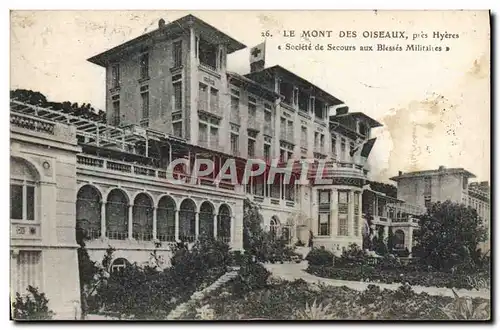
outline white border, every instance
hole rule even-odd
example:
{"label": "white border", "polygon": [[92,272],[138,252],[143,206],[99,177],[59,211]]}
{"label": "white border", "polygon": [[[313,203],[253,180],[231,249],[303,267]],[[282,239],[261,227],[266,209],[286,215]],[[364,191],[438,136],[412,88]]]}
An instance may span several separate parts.
{"label": "white border", "polygon": [[[17,1],[7,0],[2,3],[4,7],[0,21],[4,27],[0,33],[3,45],[10,45],[10,40],[9,30],[10,26],[9,9],[16,9],[116,9],[135,9],[206,10],[225,9],[242,10],[246,9],[275,10],[307,9],[311,10],[328,9],[362,9],[366,10],[375,9],[429,9],[491,9],[493,13],[499,13],[500,2],[483,0],[446,2],[437,0],[421,0],[414,3],[398,1],[363,1],[357,0],[328,2],[315,0],[301,1],[291,0],[272,3],[268,0],[253,0],[244,2],[234,1],[230,2],[184,1],[151,2],[122,0],[119,5],[110,6],[102,1],[90,0],[81,3],[70,5],[66,2],[49,0],[43,1]],[[5,246],[1,250],[1,260],[4,270],[1,274],[0,310],[3,315],[3,323],[9,328],[14,327],[14,323],[7,320],[7,314],[9,310],[8,270],[10,257],[7,246],[9,242],[9,225],[8,216],[4,216],[2,223],[3,228],[1,241]],[[0,129],[2,154],[4,158],[1,169],[1,178],[3,183],[0,188],[4,193],[0,193],[3,212],[9,212],[7,197],[9,193],[8,187],[9,175],[8,162],[10,150],[9,141],[9,109],[4,109],[0,114],[3,118],[0,122],[5,127]],[[8,61],[10,52],[8,46],[6,51],[1,52],[4,72],[1,76],[2,104],[8,107],[9,76]],[[326,324],[324,325],[338,329],[348,328],[346,324]],[[495,236],[500,237],[499,231],[500,225],[496,224]],[[102,327],[107,324],[91,324],[92,328]],[[490,93],[500,94],[498,85]],[[365,323],[369,326],[384,326],[387,324],[375,324]],[[39,324],[37,326],[52,327],[53,324]],[[492,75],[496,76],[498,69],[498,62]],[[320,324],[311,324],[305,326],[317,328]],[[424,324],[426,328],[438,327],[436,325]],[[496,31],[494,42],[498,43],[498,35]],[[495,124],[499,128],[498,115]],[[62,327],[69,327],[74,324],[66,324]],[[194,325],[184,323],[184,327]],[[252,327],[261,327],[264,325],[256,325]],[[351,326],[358,326],[361,324],[352,324]],[[137,329],[143,324],[136,325]],[[498,205],[496,198],[494,204]],[[496,186],[496,180],[492,185]],[[220,322],[217,326],[223,326]],[[233,327],[236,324],[228,324]]]}

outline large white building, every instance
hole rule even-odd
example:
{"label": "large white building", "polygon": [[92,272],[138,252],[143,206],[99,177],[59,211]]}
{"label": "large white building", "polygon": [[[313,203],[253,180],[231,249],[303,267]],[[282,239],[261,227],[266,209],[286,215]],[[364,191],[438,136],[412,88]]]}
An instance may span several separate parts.
{"label": "large white building", "polygon": [[[88,59],[106,70],[106,123],[91,120],[42,105],[34,105],[11,99],[11,293],[23,292],[29,283],[46,293],[58,318],[73,318],[79,302],[79,287],[75,233],[77,221],[89,231],[91,240],[86,244],[91,257],[100,261],[109,245],[116,249],[115,259],[111,267],[122,267],[125,262],[147,262],[153,249],[168,262],[171,255],[170,244],[178,240],[193,242],[204,231],[226,242],[234,249],[242,249],[243,201],[248,198],[261,205],[265,227],[294,241],[307,242],[312,231],[314,245],[339,250],[351,243],[362,244],[362,194],[368,171],[366,160],[372,148],[371,129],[381,126],[378,122],[360,112],[352,112],[336,97],[280,66],[265,68],[263,60],[253,61],[251,72],[245,76],[226,71],[227,55],[246,46],[194,16],[190,15],[168,24],[161,20],[157,29]],[[297,185],[298,174],[293,172],[294,184],[283,184],[281,178],[271,183],[256,177],[247,185],[215,180],[216,174],[195,178],[181,185],[171,182],[170,177],[191,179],[196,159],[212,159],[218,168],[228,159],[235,159],[239,171],[250,158],[264,159],[269,165],[273,159],[281,160],[322,159],[326,161],[322,182],[314,181],[315,170],[308,177],[310,184]],[[187,163],[167,172],[168,164],[183,158]]]}

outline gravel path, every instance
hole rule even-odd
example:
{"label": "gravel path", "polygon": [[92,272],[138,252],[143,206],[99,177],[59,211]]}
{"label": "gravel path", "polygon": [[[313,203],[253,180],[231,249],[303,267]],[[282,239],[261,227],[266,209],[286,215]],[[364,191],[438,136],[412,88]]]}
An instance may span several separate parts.
{"label": "gravel path", "polygon": [[[319,277],[308,273],[304,270],[307,268],[307,262],[300,262],[302,263],[269,264],[265,264],[265,267],[272,273],[273,277],[276,277],[292,281],[298,279],[302,279],[307,282],[312,283],[321,283],[334,286],[346,286],[354,290],[363,291],[371,284],[379,286],[382,289],[387,288],[385,289],[396,290],[403,284],[389,284],[370,282],[364,282],[340,280]],[[440,295],[454,297],[453,293],[451,289],[434,287],[412,286],[412,289],[417,293],[426,292],[430,295]],[[458,295],[461,296],[478,297],[486,299],[491,299],[491,295],[489,290],[477,290],[455,289]]]}

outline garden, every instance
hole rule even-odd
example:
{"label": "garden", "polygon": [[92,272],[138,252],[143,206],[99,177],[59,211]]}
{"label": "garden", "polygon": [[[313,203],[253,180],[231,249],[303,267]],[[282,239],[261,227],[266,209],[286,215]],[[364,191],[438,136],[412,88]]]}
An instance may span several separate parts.
{"label": "garden", "polygon": [[288,281],[269,279],[269,274],[261,265],[253,265],[253,276],[243,275],[228,283],[212,295],[189,305],[188,309],[180,318],[187,320],[347,320],[448,320],[452,319],[471,320],[486,320],[490,318],[490,300],[475,298],[433,296],[423,293],[418,294],[412,291],[411,286],[402,286],[397,290],[381,290],[379,286],[371,285],[366,290],[361,292],[344,287],[336,287],[311,284],[302,280]]}
{"label": "garden", "polygon": [[354,245],[343,251],[341,256],[336,257],[331,253],[323,249],[313,249],[306,258],[308,262],[307,272],[317,276],[342,280],[388,283],[396,283],[432,287],[440,287],[466,289],[490,290],[490,257],[475,248],[484,236],[484,230],[475,210],[461,205],[448,202],[434,204],[419,220],[419,230],[415,236],[416,244],[412,250],[412,258],[399,258],[395,251],[390,230],[387,238],[383,238],[383,230],[370,242],[364,241],[364,249]]}

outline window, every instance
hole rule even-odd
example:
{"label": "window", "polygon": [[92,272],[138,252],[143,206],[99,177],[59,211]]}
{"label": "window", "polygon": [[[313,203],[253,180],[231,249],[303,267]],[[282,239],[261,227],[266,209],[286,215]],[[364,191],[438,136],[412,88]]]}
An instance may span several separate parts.
{"label": "window", "polygon": [[273,128],[272,130],[273,124],[272,113],[270,109],[268,111],[267,107],[267,103],[266,105],[266,108],[264,112],[264,134],[269,135],[273,135]]}
{"label": "window", "polygon": [[432,204],[432,200],[430,195],[426,195],[425,197],[424,195],[424,204],[427,209],[431,208]]}
{"label": "window", "polygon": [[200,64],[213,70],[216,70],[216,66],[217,56],[218,51],[217,46],[206,41],[200,38],[198,41],[198,55],[200,63]]}
{"label": "window", "polygon": [[285,162],[287,159],[286,160],[286,155],[287,155],[285,150],[280,148],[280,160],[281,162]]}
{"label": "window", "polygon": [[10,215],[11,219],[16,220],[30,220],[32,221],[36,218],[34,217],[35,211],[35,188],[34,183],[29,183],[26,182],[22,183],[11,183],[10,188],[10,199],[11,197]]}
{"label": "window", "polygon": [[314,146],[315,152],[318,148],[319,142],[319,133],[317,132],[315,132],[314,137]]}
{"label": "window", "polygon": [[199,86],[199,95],[198,106],[198,110],[207,111],[208,111],[208,86],[200,83]]}
{"label": "window", "polygon": [[320,151],[323,152],[324,150],[325,136],[324,134],[320,134]]}
{"label": "window", "polygon": [[322,101],[316,99],[315,102],[314,109],[315,117],[321,119],[325,118],[324,117],[324,113],[325,105]]}
{"label": "window", "polygon": [[210,147],[217,150],[219,142],[218,135],[218,127],[214,126],[210,126]]}
{"label": "window", "polygon": [[178,81],[173,83],[174,95],[174,111],[182,110],[182,82],[180,81]]}
{"label": "window", "polygon": [[199,135],[198,139],[199,141],[199,145],[206,147],[210,147],[214,149],[220,149],[219,142],[219,127],[220,119],[212,118],[206,115],[201,115],[199,119]]}
{"label": "window", "polygon": [[239,104],[239,98],[234,96],[231,96],[231,108],[230,121],[234,123],[238,124],[240,123]]}
{"label": "window", "polygon": [[358,129],[359,127],[359,133],[364,136],[366,136],[368,131],[367,128],[367,126],[363,123],[359,123]]}
{"label": "window", "polygon": [[256,128],[257,123],[256,122],[256,109],[257,111],[256,99],[252,97],[249,97],[248,100],[248,126],[251,128]]}
{"label": "window", "polygon": [[283,140],[287,139],[286,138],[286,128],[287,122],[286,118],[281,117],[280,122],[280,138]]}
{"label": "window", "polygon": [[210,91],[210,111],[213,113],[218,113],[219,111],[219,94],[217,89],[213,88],[211,88]]}
{"label": "window", "polygon": [[308,112],[308,110],[309,96],[301,90],[299,90],[298,100],[298,104],[299,110],[301,110],[305,112]]}
{"label": "window", "polygon": [[117,126],[121,125],[120,124],[120,101],[118,100],[116,100],[112,102],[113,111],[112,116],[112,125]]}
{"label": "window", "polygon": [[346,160],[346,142],[345,138],[341,138],[341,160],[344,161]]}
{"label": "window", "polygon": [[178,67],[182,65],[182,40],[180,40],[173,43],[173,51],[174,67]]}
{"label": "window", "polygon": [[320,213],[318,214],[319,228],[318,235],[321,236],[329,236],[330,234],[330,213]]}
{"label": "window", "polygon": [[269,144],[264,144],[264,160],[269,163],[270,161],[270,151],[271,145]]}
{"label": "window", "polygon": [[348,228],[348,210],[349,196],[349,192],[347,191],[338,191],[338,236],[348,236],[349,233]]}
{"label": "window", "polygon": [[199,141],[200,145],[204,146],[208,146],[208,129],[207,124],[201,123],[199,123]]}
{"label": "window", "polygon": [[142,113],[142,118],[143,120],[147,120],[149,117],[149,91],[146,91],[141,93]]}
{"label": "window", "polygon": [[149,54],[147,53],[145,53],[140,56],[140,78],[143,79],[149,78]]}
{"label": "window", "polygon": [[462,184],[463,182],[463,188],[464,190],[468,189],[468,178],[464,176],[463,179]]}
{"label": "window", "polygon": [[318,236],[330,236],[330,221],[331,213],[330,215],[331,203],[331,190],[319,190],[318,193]]}
{"label": "window", "polygon": [[239,153],[239,135],[234,133],[231,133],[230,141],[231,145],[231,153],[234,155],[238,155]]}
{"label": "window", "polygon": [[182,121],[172,122],[173,128],[173,135],[177,137],[181,138],[183,137],[182,130]]}
{"label": "window", "polygon": [[335,134],[332,135],[331,144],[332,157],[335,161],[336,160],[337,154],[337,139]]}
{"label": "window", "polygon": [[288,141],[293,142],[294,140],[293,123],[293,121],[289,120],[288,123],[287,131],[287,135]]}
{"label": "window", "polygon": [[303,126],[301,128],[301,145],[303,148],[307,148],[307,127]]}
{"label": "window", "polygon": [[248,158],[253,157],[255,157],[255,140],[253,139],[248,139]]}
{"label": "window", "polygon": [[33,221],[35,220],[35,200],[36,196],[35,185],[38,177],[34,171],[23,161],[11,157],[10,166],[11,175],[10,186],[10,217],[12,220]]}
{"label": "window", "polygon": [[112,66],[111,70],[112,74],[111,73],[112,78],[111,81],[112,79],[111,87],[114,88],[118,88],[120,85],[120,69],[119,64],[116,64]]}
{"label": "window", "polygon": [[430,195],[431,193],[431,189],[432,181],[431,177],[425,177],[424,180],[424,194],[426,195]]}

